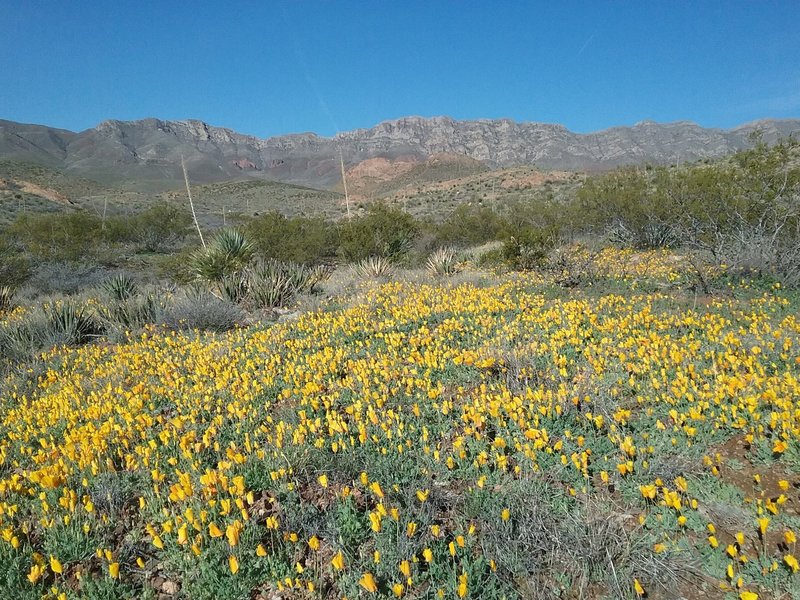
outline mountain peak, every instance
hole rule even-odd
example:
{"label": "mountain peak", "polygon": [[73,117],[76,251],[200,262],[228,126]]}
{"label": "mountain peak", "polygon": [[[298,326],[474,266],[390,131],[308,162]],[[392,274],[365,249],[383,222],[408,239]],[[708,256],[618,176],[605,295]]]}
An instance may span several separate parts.
{"label": "mountain peak", "polygon": [[107,120],[80,134],[41,126],[0,122],[0,158],[22,159],[64,169],[106,183],[133,181],[168,186],[182,179],[180,156],[184,156],[192,181],[200,183],[240,178],[243,173],[260,178],[325,188],[340,182],[340,155],[348,168],[373,158],[387,159],[390,164],[411,161],[422,163],[434,156],[462,156],[494,168],[531,164],[544,169],[569,170],[606,169],[625,164],[673,162],[678,155],[684,160],[718,157],[752,145],[751,131],[761,129],[767,143],[800,132],[800,120],[762,120],[727,130],[704,128],[688,120],[662,124],[647,119],[627,128],[622,126],[587,134],[574,133],[561,125],[500,119],[457,120],[447,116],[409,116],[384,121],[370,128],[341,132],[330,138],[307,132],[262,139],[211,125],[197,118],[173,121],[150,118],[135,121]]}

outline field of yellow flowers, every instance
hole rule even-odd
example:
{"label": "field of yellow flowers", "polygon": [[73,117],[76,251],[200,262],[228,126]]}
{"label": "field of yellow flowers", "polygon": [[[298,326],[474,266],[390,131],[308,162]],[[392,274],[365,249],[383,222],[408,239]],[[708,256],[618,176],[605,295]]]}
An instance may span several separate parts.
{"label": "field of yellow flowers", "polygon": [[[558,292],[522,274],[489,285],[389,283],[374,287],[352,306],[312,312],[286,322],[213,335],[167,333],[153,329],[118,345],[98,344],[50,352],[40,369],[8,377],[0,404],[0,597],[5,598],[511,598],[800,598],[800,322],[797,298],[776,289],[706,298],[628,289],[612,293]],[[665,266],[665,281],[673,280],[672,266]]]}

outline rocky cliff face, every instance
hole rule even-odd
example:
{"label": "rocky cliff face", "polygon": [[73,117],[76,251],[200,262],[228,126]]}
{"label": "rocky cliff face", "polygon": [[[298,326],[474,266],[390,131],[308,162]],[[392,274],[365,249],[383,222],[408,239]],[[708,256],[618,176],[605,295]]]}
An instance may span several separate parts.
{"label": "rocky cliff face", "polygon": [[424,160],[436,154],[464,155],[493,166],[532,164],[545,169],[573,170],[602,169],[626,164],[677,162],[722,156],[750,145],[750,133],[759,129],[768,143],[800,131],[800,120],[764,120],[728,130],[706,129],[690,122],[660,124],[648,121],[629,127],[617,127],[589,134],[574,133],[559,125],[495,120],[457,121],[447,117],[407,117],[326,138],[307,133],[260,139],[194,120],[178,121],[145,120],[135,121],[105,121],[94,128],[79,133],[0,120],[0,158],[21,159],[60,167],[77,174],[109,183],[131,182],[172,183],[181,179],[180,160],[183,155],[193,182],[220,181],[241,176],[243,171],[257,177],[327,188],[340,178],[339,152],[348,168],[373,158]]}

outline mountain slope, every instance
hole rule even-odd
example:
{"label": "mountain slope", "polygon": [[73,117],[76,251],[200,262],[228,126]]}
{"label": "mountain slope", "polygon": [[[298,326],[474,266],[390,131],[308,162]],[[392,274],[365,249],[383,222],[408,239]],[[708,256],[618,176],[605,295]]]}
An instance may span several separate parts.
{"label": "mountain slope", "polygon": [[339,152],[348,168],[375,158],[423,161],[436,154],[462,155],[495,167],[533,164],[542,169],[591,170],[645,162],[662,163],[719,157],[749,146],[752,132],[760,129],[768,143],[800,131],[800,120],[764,120],[728,130],[703,128],[691,122],[660,124],[649,121],[587,134],[574,133],[560,125],[516,122],[507,119],[459,121],[446,117],[409,117],[381,123],[372,128],[340,133],[331,139],[307,133],[260,139],[194,120],[178,121],[145,120],[135,121],[107,121],[80,133],[0,120],[0,158],[23,159],[62,168],[71,173],[134,189],[170,189],[181,183],[181,156],[185,158],[192,182],[207,183],[250,177],[328,188],[340,181]]}

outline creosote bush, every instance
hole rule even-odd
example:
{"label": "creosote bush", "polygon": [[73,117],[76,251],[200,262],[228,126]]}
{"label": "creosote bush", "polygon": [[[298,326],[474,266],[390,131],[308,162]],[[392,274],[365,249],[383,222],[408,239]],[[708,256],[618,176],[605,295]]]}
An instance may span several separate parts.
{"label": "creosote bush", "polygon": [[396,261],[403,259],[411,250],[415,241],[421,233],[421,227],[414,217],[398,208],[382,203],[374,203],[369,206],[365,214],[339,223],[339,255],[348,262],[357,262],[373,256],[378,256]]}

